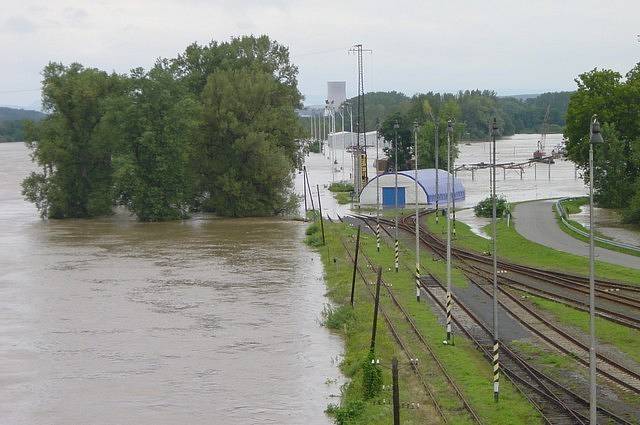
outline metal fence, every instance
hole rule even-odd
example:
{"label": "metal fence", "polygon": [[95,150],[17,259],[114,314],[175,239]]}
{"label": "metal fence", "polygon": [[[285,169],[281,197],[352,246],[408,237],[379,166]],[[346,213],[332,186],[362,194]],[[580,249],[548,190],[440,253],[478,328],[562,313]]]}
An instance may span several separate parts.
{"label": "metal fence", "polygon": [[[567,221],[568,215],[562,204],[562,202],[567,200],[571,198],[562,198],[556,201],[555,207],[564,225],[568,227],[572,231],[584,237],[590,237],[589,233],[581,229],[577,228]],[[633,245],[620,242],[595,236],[594,235],[594,240],[598,242],[625,249],[640,253],[640,247]]]}

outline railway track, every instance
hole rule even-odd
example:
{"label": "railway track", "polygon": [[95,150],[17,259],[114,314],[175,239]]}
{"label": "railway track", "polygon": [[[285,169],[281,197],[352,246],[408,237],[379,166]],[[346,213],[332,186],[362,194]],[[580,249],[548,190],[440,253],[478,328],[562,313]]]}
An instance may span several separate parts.
{"label": "railway track", "polygon": [[[552,378],[527,364],[525,360],[508,346],[501,342],[502,364],[503,372],[515,386],[532,404],[540,413],[545,422],[551,424],[587,424],[589,403],[585,399]],[[465,334],[484,355],[491,364],[493,339],[490,331],[478,317],[454,296],[454,300],[461,308],[466,318],[465,323],[474,322],[474,327],[465,326],[461,323],[461,319],[457,314],[453,319],[455,324],[461,332]],[[429,281],[437,285],[428,285],[423,278],[421,282],[422,289],[429,295],[444,313],[445,309],[443,302],[445,290],[443,285],[434,277],[429,275]],[[627,420],[600,406],[598,410],[599,419],[606,423],[612,420],[617,423],[630,424]],[[369,267],[374,269],[375,265],[362,250],[360,254],[367,262]],[[385,285],[394,305],[397,301],[391,289]],[[413,322],[409,314],[401,306],[405,320]],[[383,231],[391,236],[390,232],[382,226]],[[410,269],[404,265],[407,272],[411,273]],[[414,332],[419,332],[416,325]],[[366,223],[369,227],[373,229],[370,223]]]}
{"label": "railway track", "polygon": [[[521,301],[509,291],[503,288],[507,286],[513,289],[513,285],[509,285],[509,278],[500,275],[499,280],[500,295],[507,301],[500,301],[501,305],[515,318],[522,323],[525,327],[559,351],[571,356],[583,365],[588,366],[588,346],[537,313]],[[628,367],[619,363],[603,353],[597,353],[598,364],[597,371],[602,376],[632,392],[640,395],[640,374]],[[458,258],[458,266],[465,274],[468,279],[487,295],[491,296],[485,287],[491,285],[492,274],[473,265],[462,259]],[[429,245],[432,250],[444,258],[444,253],[434,249]],[[366,217],[360,219],[373,229]],[[403,229],[415,235],[411,227]],[[390,233],[384,226],[380,227],[391,237]],[[485,284],[478,282],[480,278]],[[530,319],[528,322],[524,316]],[[536,326],[531,324],[536,322]]]}
{"label": "railway track", "polygon": [[[543,270],[502,261],[498,261],[498,266],[503,273],[500,277],[502,283],[516,289],[571,306],[584,311],[588,311],[588,291],[582,283],[573,282],[576,276],[559,273]],[[630,287],[633,291],[640,289],[629,284],[598,281],[601,286],[597,291],[598,299],[596,309],[596,314],[619,324],[640,330],[640,300],[617,292],[623,288],[628,292]],[[459,262],[468,263],[473,262],[477,270],[484,268],[487,273],[492,266],[491,258],[468,250],[452,247],[452,256]],[[444,259],[446,255],[446,247],[442,241],[423,229],[420,239],[429,249]],[[414,217],[404,217],[399,224],[399,228],[415,236],[414,224],[408,224]],[[388,233],[384,226],[391,226],[395,224],[390,220],[380,218],[381,227]],[[366,222],[374,219],[370,217],[357,215],[353,216]],[[611,294],[612,289],[616,292]]]}
{"label": "railway track", "polygon": [[[437,399],[429,386],[426,382],[422,373],[414,360],[416,358],[402,338],[382,305],[379,305],[379,312],[382,316],[393,337],[407,358],[411,366],[411,368],[433,405],[435,410],[446,424],[448,421]],[[369,281],[361,266],[357,265],[356,270],[363,281],[368,293],[372,299],[376,299],[370,287]],[[343,246],[352,263],[355,261],[345,241],[341,240]],[[381,285],[387,288],[387,285],[381,281]]]}
{"label": "railway track", "polygon": [[[501,368],[505,375],[541,410],[544,420],[553,424],[576,423],[588,424],[589,401],[579,395],[556,380],[530,365],[502,340],[500,344],[501,354]],[[457,328],[482,351],[486,359],[491,363],[493,339],[490,329],[454,294],[453,299],[462,312],[453,316],[453,321]],[[445,312],[444,300],[446,288],[434,275],[429,275],[427,279],[421,279],[421,287],[434,301],[443,313]],[[627,420],[600,406],[598,406],[598,422],[606,423],[611,420],[624,424],[631,424]],[[463,318],[465,323],[473,323],[474,327],[463,324]]]}

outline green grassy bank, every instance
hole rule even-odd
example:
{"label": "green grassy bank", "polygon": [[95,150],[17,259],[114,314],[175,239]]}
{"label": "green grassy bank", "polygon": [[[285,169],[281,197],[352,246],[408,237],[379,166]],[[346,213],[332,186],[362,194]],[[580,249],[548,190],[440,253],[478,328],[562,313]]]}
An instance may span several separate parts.
{"label": "green grassy bank", "polygon": [[[392,422],[391,393],[386,387],[379,394],[367,400],[363,394],[364,365],[368,359],[373,309],[372,299],[361,278],[357,277],[354,309],[349,306],[352,266],[340,240],[346,239],[351,250],[354,246],[356,229],[340,223],[325,223],[326,243],[323,247],[318,225],[314,223],[308,229],[307,243],[317,249],[323,261],[328,295],[335,306],[326,309],[324,324],[344,337],[345,351],[341,369],[349,381],[344,387],[340,404],[332,406],[327,410],[339,424],[388,424]],[[444,329],[428,303],[417,303],[415,297],[415,283],[411,272],[402,266],[398,274],[392,270],[393,252],[386,244],[382,244],[380,253],[376,252],[374,237],[363,232],[361,238],[361,249],[377,264],[383,265],[383,279],[391,285],[395,295],[410,314],[438,357],[484,422],[494,424],[540,423],[540,418],[535,410],[509,382],[502,380],[500,403],[494,404],[492,396],[492,367],[469,342],[458,336],[455,347],[443,345]],[[402,403],[421,403],[419,408],[401,408],[401,420],[403,424],[442,423],[424,389],[411,371],[408,360],[393,339],[382,316],[379,316],[375,358],[380,360],[383,384],[388,387],[391,383],[390,371],[391,357],[396,356],[400,363],[400,394]],[[442,407],[449,423],[460,424],[472,423],[470,416],[422,346],[388,296],[382,296],[381,305],[400,334],[403,341],[418,360],[418,364],[431,390]],[[429,254],[423,253],[423,267],[439,275],[444,272],[444,262],[432,260]],[[375,271],[367,269],[366,276],[369,282],[375,282]],[[402,263],[411,263],[408,253],[403,248]],[[462,284],[462,276],[456,273],[454,283]],[[367,264],[361,255],[360,264]]]}
{"label": "green grassy bank", "polygon": [[[498,257],[522,264],[550,270],[555,270],[584,275],[588,274],[588,258],[555,250],[528,240],[520,235],[515,229],[513,219],[510,227],[506,226],[506,220],[499,219],[497,225],[497,239]],[[628,268],[607,263],[596,261],[596,276],[600,278],[618,280],[636,284],[640,284],[640,270]],[[489,252],[491,248],[491,241],[474,234],[465,223],[457,220],[456,225],[457,237],[454,242],[454,246],[473,249],[479,252]],[[442,219],[436,225],[435,218],[432,214],[426,217],[427,228],[436,235],[442,236],[446,228],[446,220]],[[490,225],[482,229],[488,234],[492,234]]]}

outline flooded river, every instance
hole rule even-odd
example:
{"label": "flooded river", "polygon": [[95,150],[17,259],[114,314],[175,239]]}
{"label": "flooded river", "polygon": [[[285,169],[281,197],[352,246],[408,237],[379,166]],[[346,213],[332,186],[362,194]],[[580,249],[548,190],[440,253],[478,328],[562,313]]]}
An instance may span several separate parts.
{"label": "flooded river", "polygon": [[32,169],[26,148],[21,143],[0,144],[0,424],[265,424],[330,424],[323,410],[339,390],[334,380],[341,378],[334,360],[342,350],[341,341],[319,325],[320,312],[326,302],[319,256],[302,245],[305,224],[263,219],[230,220],[201,216],[179,223],[139,223],[122,212],[107,219],[50,221],[40,220],[34,207],[21,199],[19,183]]}

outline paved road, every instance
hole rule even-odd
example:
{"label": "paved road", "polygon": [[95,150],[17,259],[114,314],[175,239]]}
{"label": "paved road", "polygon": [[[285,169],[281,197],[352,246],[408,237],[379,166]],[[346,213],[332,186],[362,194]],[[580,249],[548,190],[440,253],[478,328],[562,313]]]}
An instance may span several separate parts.
{"label": "paved road", "polygon": [[[524,237],[534,242],[562,251],[587,257],[589,253],[589,245],[567,234],[561,230],[556,220],[552,207],[554,200],[545,200],[521,203],[516,206],[514,213],[516,230]],[[620,253],[595,246],[596,259],[615,264],[640,269],[640,257]]]}

